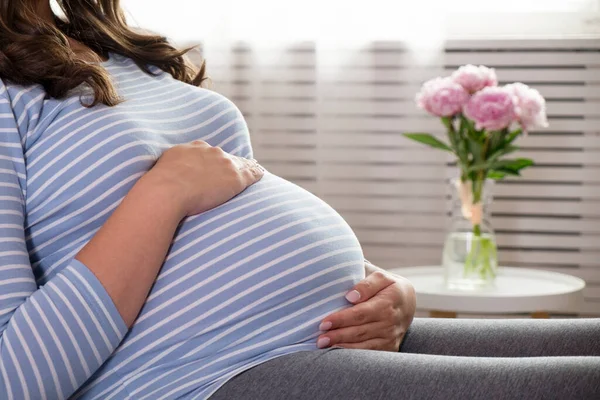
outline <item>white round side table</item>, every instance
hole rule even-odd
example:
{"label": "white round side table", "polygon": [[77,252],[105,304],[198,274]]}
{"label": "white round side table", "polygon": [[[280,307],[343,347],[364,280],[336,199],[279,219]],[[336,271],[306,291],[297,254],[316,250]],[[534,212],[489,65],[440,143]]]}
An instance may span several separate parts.
{"label": "white round side table", "polygon": [[395,268],[387,271],[403,276],[411,281],[415,288],[417,295],[417,308],[430,311],[430,317],[456,318],[457,312],[472,313],[529,313],[535,318],[549,318],[549,312],[578,313],[583,300],[583,290],[586,282],[577,277],[565,274],[546,271],[522,268],[499,267],[494,287],[479,291],[461,291],[449,290],[444,286],[443,277],[443,269],[439,266],[425,266],[423,267]]}

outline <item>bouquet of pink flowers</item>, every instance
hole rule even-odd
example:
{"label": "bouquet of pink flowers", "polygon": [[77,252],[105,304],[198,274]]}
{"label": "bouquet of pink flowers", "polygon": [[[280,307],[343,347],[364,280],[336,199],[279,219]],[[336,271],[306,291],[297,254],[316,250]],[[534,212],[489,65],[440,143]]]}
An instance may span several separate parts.
{"label": "bouquet of pink flowers", "polygon": [[429,113],[440,118],[447,131],[447,143],[430,134],[424,133],[405,133],[406,137],[435,148],[455,154],[460,171],[460,179],[456,182],[462,205],[462,214],[472,222],[474,236],[481,236],[480,226],[482,217],[482,194],[485,180],[489,178],[498,180],[510,175],[519,176],[522,169],[534,165],[531,159],[506,157],[518,150],[514,143],[517,138],[528,131],[548,125],[545,108],[545,101],[538,91],[520,83],[514,83],[499,87],[494,69],[483,66],[466,65],[461,67],[448,77],[439,77],[425,82],[416,97],[417,105]]}

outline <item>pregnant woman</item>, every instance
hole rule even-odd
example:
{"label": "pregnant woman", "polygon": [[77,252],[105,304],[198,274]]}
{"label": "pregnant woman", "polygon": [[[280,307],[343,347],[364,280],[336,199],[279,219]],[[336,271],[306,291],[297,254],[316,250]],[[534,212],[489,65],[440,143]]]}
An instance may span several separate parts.
{"label": "pregnant woman", "polygon": [[595,320],[535,323],[413,321],[415,292],[405,279],[394,277],[365,262],[359,242],[346,222],[328,205],[310,193],[262,168],[254,159],[247,125],[237,107],[221,95],[198,87],[204,72],[194,74],[179,52],[161,37],[138,34],[127,28],[117,0],[59,0],[65,19],[54,16],[48,0],[0,0],[0,311],[0,399],[331,399],[488,397],[593,396],[600,380],[600,324]]}

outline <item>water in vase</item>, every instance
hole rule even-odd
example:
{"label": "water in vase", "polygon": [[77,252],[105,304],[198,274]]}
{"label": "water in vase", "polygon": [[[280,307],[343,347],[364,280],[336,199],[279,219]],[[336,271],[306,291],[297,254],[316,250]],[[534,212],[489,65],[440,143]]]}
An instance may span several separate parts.
{"label": "water in vase", "polygon": [[453,290],[478,290],[493,286],[497,268],[497,250],[494,235],[489,233],[483,233],[479,237],[470,232],[452,232],[447,236],[443,254],[444,276],[446,287]]}

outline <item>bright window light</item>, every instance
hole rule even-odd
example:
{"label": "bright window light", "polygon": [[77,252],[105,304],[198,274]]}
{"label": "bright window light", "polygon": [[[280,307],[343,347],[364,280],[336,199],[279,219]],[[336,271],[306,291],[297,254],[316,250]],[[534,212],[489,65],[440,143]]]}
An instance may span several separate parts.
{"label": "bright window light", "polygon": [[[598,29],[585,25],[596,23],[592,20],[599,15],[600,0],[505,0],[498,2],[475,0],[420,0],[413,2],[386,0],[372,0],[365,2],[346,0],[307,0],[299,1],[285,0],[221,0],[217,1],[173,0],[166,2],[153,2],[146,0],[123,0],[123,4],[130,16],[129,20],[133,24],[162,33],[177,41],[206,40],[284,41],[294,39],[304,40],[311,39],[346,41],[378,39],[404,39],[441,35],[523,33],[566,33]],[[512,26],[510,21],[519,21]]]}

